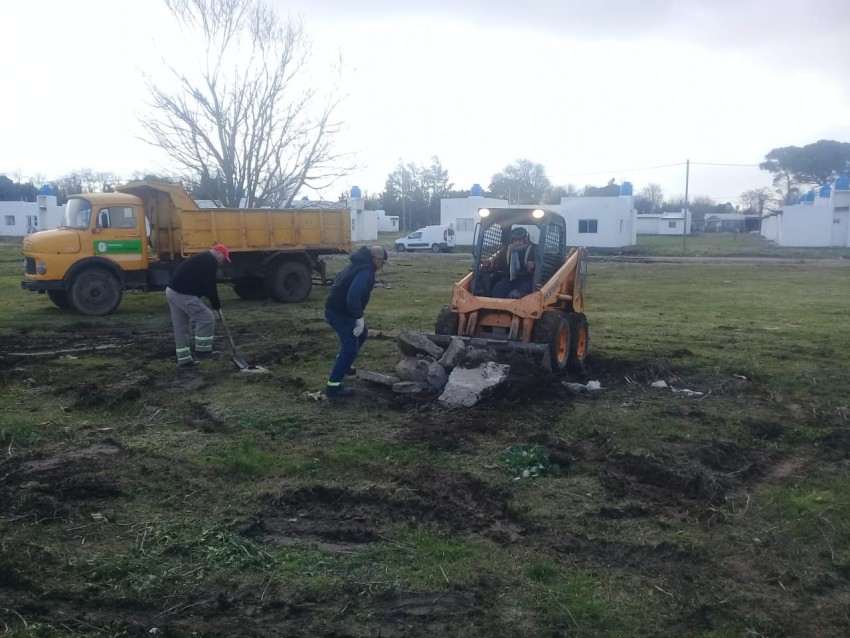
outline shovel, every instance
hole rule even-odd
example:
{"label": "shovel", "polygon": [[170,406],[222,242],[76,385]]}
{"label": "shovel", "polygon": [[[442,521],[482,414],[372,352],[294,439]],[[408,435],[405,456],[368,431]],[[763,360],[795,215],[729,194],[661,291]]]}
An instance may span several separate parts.
{"label": "shovel", "polygon": [[226,333],[231,346],[232,352],[233,353],[232,360],[239,368],[241,370],[249,369],[249,364],[238,354],[235,343],[223,315],[222,311],[219,308],[219,316]]}

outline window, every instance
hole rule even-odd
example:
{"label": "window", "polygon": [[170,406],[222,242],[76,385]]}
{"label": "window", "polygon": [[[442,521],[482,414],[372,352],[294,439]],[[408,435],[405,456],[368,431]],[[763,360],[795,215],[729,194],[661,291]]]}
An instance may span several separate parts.
{"label": "window", "polygon": [[677,226],[677,222],[673,221],[669,221],[668,224],[668,228],[676,228]]}
{"label": "window", "polygon": [[597,233],[598,220],[594,219],[589,219],[585,220],[579,220],[579,233]]}
{"label": "window", "polygon": [[408,236],[408,239],[420,239],[422,235],[422,233],[420,232],[414,232]]}
{"label": "window", "polygon": [[475,223],[475,218],[458,218],[456,221],[456,228],[458,232],[470,232],[474,231]]}
{"label": "window", "polygon": [[103,228],[134,229],[136,226],[135,209],[131,207],[113,207],[100,209],[97,216],[97,228]]}
{"label": "window", "polygon": [[16,225],[15,224],[15,219],[14,215],[6,215],[5,218],[5,225],[10,226]]}

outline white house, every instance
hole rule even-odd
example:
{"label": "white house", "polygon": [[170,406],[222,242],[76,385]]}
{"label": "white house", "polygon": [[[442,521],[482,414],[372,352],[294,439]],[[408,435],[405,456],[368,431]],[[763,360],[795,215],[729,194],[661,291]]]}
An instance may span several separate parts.
{"label": "white house", "polygon": [[11,237],[23,237],[34,232],[58,227],[63,215],[64,207],[57,204],[57,197],[51,194],[51,189],[43,188],[42,193],[36,196],[37,202],[0,201],[0,236]]}
{"label": "white house", "polygon": [[384,210],[376,210],[377,217],[378,231],[380,233],[399,233],[399,216],[388,216]]}
{"label": "white house", "polygon": [[832,185],[823,185],[816,194],[813,190],[802,196],[797,204],[783,206],[782,210],[763,216],[760,235],[780,246],[803,247],[850,247],[850,177],[841,174]]}
{"label": "white house", "polygon": [[346,206],[350,210],[351,230],[351,242],[362,242],[378,240],[378,211],[369,211],[364,209],[364,202],[359,187],[354,186],[344,206],[341,202],[317,201],[310,201],[306,196],[292,202],[292,207],[299,209],[324,210],[337,210]]}
{"label": "white house", "polygon": [[[546,209],[560,214],[566,221],[568,245],[591,247],[621,247],[636,244],[636,212],[633,207],[631,185],[627,182],[623,184],[620,197],[562,197],[560,203],[545,205]],[[477,211],[481,208],[505,208],[510,206],[507,200],[484,197],[480,186],[475,183],[468,198],[449,198],[441,200],[441,224],[455,228],[457,245],[472,245],[474,230],[478,220]]]}
{"label": "white house", "polygon": [[668,235],[691,234],[692,214],[689,210],[687,213],[687,224],[685,224],[685,211],[678,212],[670,212],[636,215],[636,234]]}

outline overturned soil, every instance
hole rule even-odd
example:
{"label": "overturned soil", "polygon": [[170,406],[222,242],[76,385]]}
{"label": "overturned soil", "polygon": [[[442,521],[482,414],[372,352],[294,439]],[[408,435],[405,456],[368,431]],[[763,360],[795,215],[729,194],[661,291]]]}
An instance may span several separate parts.
{"label": "overturned soil", "polygon": [[[751,605],[767,610],[766,635],[799,635],[814,618],[798,614],[810,605],[827,604],[849,585],[847,571],[823,569],[816,575],[793,572],[787,546],[758,541],[759,560],[721,545],[740,535],[769,534],[750,530],[746,517],[751,497],[760,487],[787,482],[816,469],[824,459],[845,460],[850,446],[837,430],[831,445],[790,449],[778,447],[790,423],[768,416],[741,420],[739,439],[725,435],[717,401],[739,406],[767,391],[741,379],[680,379],[675,367],[686,351],[655,353],[650,361],[591,360],[587,372],[573,381],[600,380],[603,392],[580,396],[524,361],[513,361],[511,382],[499,395],[469,411],[445,411],[430,398],[400,399],[385,389],[361,385],[357,405],[386,412],[394,423],[381,436],[457,463],[374,464],[355,480],[300,475],[290,481],[271,473],[259,489],[219,475],[198,459],[221,458],[216,450],[237,436],[231,412],[194,395],[210,387],[239,396],[257,382],[298,398],[311,385],[295,372],[300,359],[326,354],[328,333],[319,326],[305,326],[287,342],[260,348],[254,362],[273,373],[256,381],[239,380],[226,358],[196,371],[177,371],[169,339],[154,331],[93,330],[72,324],[65,332],[35,337],[25,333],[0,338],[0,387],[25,394],[32,403],[16,409],[34,410],[40,401],[59,402],[59,416],[44,417],[63,434],[29,446],[0,426],[0,527],[6,548],[0,554],[0,620],[9,628],[44,623],[83,635],[328,636],[569,635],[576,626],[549,621],[550,602],[529,613],[515,612],[521,597],[513,570],[497,566],[459,583],[410,590],[352,576],[337,588],[300,587],[298,573],[288,580],[228,567],[210,579],[197,578],[189,549],[171,549],[183,576],[143,574],[156,549],[149,535],[157,523],[215,518],[206,525],[231,531],[237,553],[311,547],[331,562],[358,556],[368,549],[394,543],[400,528],[485,548],[491,556],[553,565],[552,569],[603,573],[652,592],[666,611],[664,636],[722,629],[722,619],[745,618]],[[628,413],[643,402],[704,434],[673,437],[646,446],[619,444],[592,423],[593,410]],[[502,467],[501,452],[517,442],[538,446],[559,473],[521,481]],[[662,378],[711,391],[712,403],[647,393],[650,382]],[[290,435],[293,444],[320,450],[332,443],[324,433]],[[591,415],[579,430],[566,421],[578,406]],[[80,548],[97,547],[89,565],[77,563]],[[139,570],[139,579],[120,587],[123,569]],[[101,566],[106,556],[122,556],[113,574]]]}

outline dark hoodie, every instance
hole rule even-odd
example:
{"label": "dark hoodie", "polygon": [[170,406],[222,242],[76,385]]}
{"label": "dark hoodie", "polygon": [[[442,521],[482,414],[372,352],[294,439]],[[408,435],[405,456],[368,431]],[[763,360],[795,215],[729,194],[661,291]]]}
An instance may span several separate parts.
{"label": "dark hoodie", "polygon": [[351,264],[336,275],[325,305],[326,309],[330,310],[340,315],[357,319],[361,318],[368,303],[375,280],[375,272],[372,259],[372,255],[368,247],[362,245],[350,258]]}

